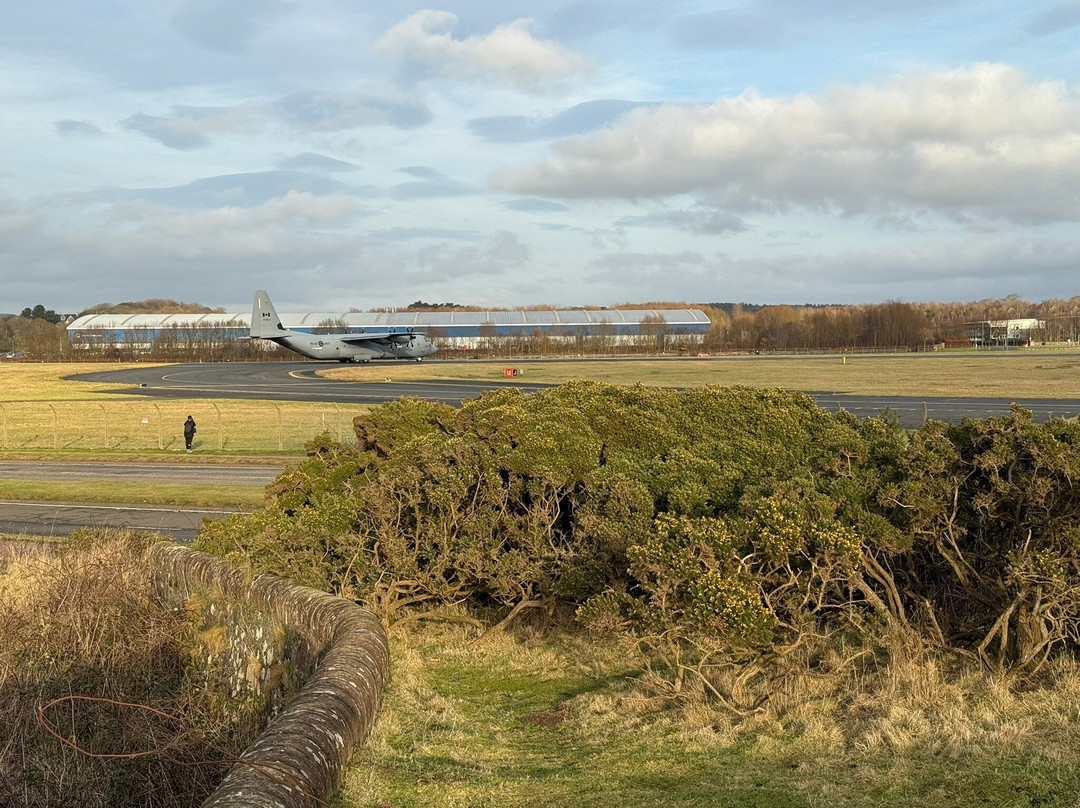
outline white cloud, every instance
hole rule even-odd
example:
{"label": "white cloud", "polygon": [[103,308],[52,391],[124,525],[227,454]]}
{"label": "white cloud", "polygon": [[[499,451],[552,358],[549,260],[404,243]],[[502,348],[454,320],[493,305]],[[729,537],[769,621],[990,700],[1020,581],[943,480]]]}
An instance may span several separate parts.
{"label": "white cloud", "polygon": [[250,106],[207,108],[176,106],[169,117],[152,116],[139,112],[121,122],[125,129],[142,134],[161,143],[169,148],[184,151],[207,147],[210,142],[209,135],[224,133],[231,134],[252,132],[257,127]]}
{"label": "white cloud", "polygon": [[208,210],[190,211],[162,208],[142,202],[112,205],[94,226],[70,230],[64,237],[67,248],[79,250],[83,262],[114,261],[123,266],[134,266],[146,260],[158,264],[171,261],[188,262],[202,261],[213,267],[222,261],[247,261],[269,257],[296,256],[320,241],[315,229],[346,226],[360,209],[355,199],[342,194],[319,196],[304,192],[293,191],[254,207],[222,207]]}
{"label": "white cloud", "polygon": [[769,98],[752,91],[706,104],[673,104],[633,110],[604,131],[558,142],[551,157],[522,167],[501,169],[491,178],[494,188],[520,194],[560,197],[662,198],[690,192],[711,192],[722,207],[737,211],[803,209],[883,215],[912,210],[934,212],[957,218],[973,216],[1027,222],[1080,220],[1080,96],[1060,82],[1033,83],[1009,65],[981,63],[948,72],[898,76],[882,83],[832,89],[815,98],[809,95]]}
{"label": "white cloud", "polygon": [[591,66],[585,58],[550,40],[538,40],[532,34],[533,20],[520,19],[497,27],[487,34],[455,39],[452,33],[459,19],[449,11],[425,10],[411,15],[388,30],[379,40],[376,47],[381,53],[402,60],[415,69],[454,79],[500,79],[529,90],[542,90],[545,84],[589,71]]}

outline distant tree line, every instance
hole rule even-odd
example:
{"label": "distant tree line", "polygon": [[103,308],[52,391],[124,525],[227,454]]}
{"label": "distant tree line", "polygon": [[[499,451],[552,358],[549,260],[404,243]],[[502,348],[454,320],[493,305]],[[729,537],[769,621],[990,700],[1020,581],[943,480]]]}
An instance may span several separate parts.
{"label": "distant tree line", "polygon": [[45,309],[43,305],[39,304],[32,308],[28,307],[22,310],[20,317],[28,319],[40,319],[55,324],[60,322],[64,317],[51,309]]}
{"label": "distant tree line", "polygon": [[406,310],[417,310],[440,311],[459,309],[464,309],[464,306],[454,303],[447,302],[443,303],[428,303],[421,300],[417,300],[406,307]]}
{"label": "distant tree line", "polygon": [[[639,334],[629,339],[618,335],[614,326],[593,328],[588,335],[566,328],[501,337],[494,328],[481,327],[480,337],[467,347],[440,345],[440,356],[541,356],[565,354],[632,354],[748,351],[772,353],[807,351],[919,349],[951,341],[962,341],[968,336],[966,324],[983,320],[1037,319],[1046,324],[1031,335],[1036,341],[1080,342],[1080,296],[1032,303],[1010,294],[1007,298],[964,303],[912,303],[893,301],[878,304],[774,306],[727,303],[654,302],[618,305],[626,310],[701,309],[712,323],[705,335],[675,335],[659,317],[645,317]],[[51,361],[76,356],[90,360],[156,359],[162,361],[226,361],[256,358],[289,358],[294,355],[268,343],[251,343],[244,333],[223,333],[215,329],[174,327],[154,337],[126,340],[130,345],[81,345],[73,353],[59,314],[40,304],[17,315],[0,316],[0,353],[23,352],[30,358]],[[154,299],[116,304],[101,303],[80,313],[222,313],[204,305]],[[408,308],[432,310],[476,310],[456,303],[433,304],[417,301]],[[318,323],[319,334],[345,330],[344,320],[337,318]],[[434,326],[425,330],[437,342],[446,335]],[[537,305],[529,310],[552,309]]]}

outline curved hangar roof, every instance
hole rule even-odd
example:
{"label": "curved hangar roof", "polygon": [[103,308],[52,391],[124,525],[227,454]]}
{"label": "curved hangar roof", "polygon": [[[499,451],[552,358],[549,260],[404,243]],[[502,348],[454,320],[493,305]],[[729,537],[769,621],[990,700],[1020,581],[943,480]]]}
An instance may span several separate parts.
{"label": "curved hangar roof", "polygon": [[[586,331],[599,327],[614,327],[618,331],[636,332],[645,320],[654,321],[661,318],[674,333],[703,333],[711,324],[704,313],[695,309],[673,310],[522,310],[433,312],[425,311],[383,312],[347,312],[279,313],[283,326],[291,330],[308,331],[330,320],[337,326],[343,322],[346,329],[393,328],[443,331],[448,336],[485,336],[484,332],[493,327],[501,334],[518,334],[538,330],[558,330],[565,328],[573,332]],[[236,313],[180,314],[98,314],[79,317],[68,326],[68,332],[115,332],[141,329],[154,330],[171,327],[249,329],[250,312]]]}

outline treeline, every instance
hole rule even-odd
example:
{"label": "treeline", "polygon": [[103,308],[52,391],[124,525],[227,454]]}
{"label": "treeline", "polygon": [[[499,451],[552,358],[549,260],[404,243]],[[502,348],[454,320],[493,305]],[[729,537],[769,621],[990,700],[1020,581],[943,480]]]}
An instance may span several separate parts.
{"label": "treeline", "polygon": [[168,299],[159,299],[153,298],[144,300],[123,302],[115,304],[111,303],[99,303],[80,312],[79,316],[96,314],[181,313],[203,314],[210,313],[224,313],[224,308],[212,308],[196,303],[186,303]]}
{"label": "treeline", "polygon": [[[702,309],[712,322],[706,335],[674,335],[662,321],[645,320],[640,334],[632,338],[617,337],[614,328],[597,327],[587,337],[541,331],[512,337],[499,336],[492,327],[468,348],[440,345],[440,357],[487,354],[501,356],[544,356],[570,352],[586,354],[743,351],[776,352],[894,349],[921,350],[940,343],[963,345],[969,335],[967,324],[986,320],[1037,319],[1045,324],[1031,333],[1032,341],[1080,343],[1080,297],[1031,303],[1014,297],[965,303],[907,303],[895,301],[860,305],[753,306],[748,304],[665,302],[619,305],[623,309]],[[20,315],[0,317],[0,353],[18,351],[36,359],[53,360],[75,356],[87,359],[154,359],[162,361],[223,361],[235,359],[286,357],[282,350],[252,344],[241,334],[180,327],[154,338],[144,331],[141,339],[126,339],[127,345],[83,344],[72,352],[63,324],[56,325],[32,313],[52,314],[41,305]],[[165,300],[150,300],[118,304],[99,304],[83,312],[153,313],[180,312],[199,314],[221,312],[205,306]],[[345,326],[340,320],[328,320],[318,324],[319,333],[340,330]],[[422,304],[437,309],[474,310],[457,304]],[[437,342],[442,335],[437,327],[425,330]]]}
{"label": "treeline", "polygon": [[[682,391],[576,382],[532,395],[504,389],[458,408],[410,399],[382,406],[355,421],[356,445],[322,438],[311,444],[309,458],[273,483],[263,510],[206,526],[197,543],[205,550],[367,603],[389,620],[443,615],[456,604],[490,627],[530,613],[543,620],[574,619],[593,633],[626,635],[676,688],[693,679],[702,691],[744,706],[751,681],[774,682],[788,664],[814,665],[833,641],[850,644],[844,654],[869,655],[884,636],[903,636],[970,662],[997,678],[1028,678],[1056,657],[1080,651],[1080,562],[1077,558],[1080,462],[1080,424],[1060,419],[1037,425],[1025,411],[953,426],[934,421],[911,433],[887,418],[863,419],[822,410],[805,394],[742,388],[701,388]],[[732,669],[748,691],[733,691]]]}
{"label": "treeline", "polygon": [[1032,338],[1039,341],[1076,341],[1080,333],[1080,297],[1031,303],[1011,296],[1000,300],[987,300],[971,303],[907,303],[894,301],[878,304],[823,306],[770,306],[750,308],[734,305],[730,309],[702,307],[712,324],[703,344],[706,350],[762,350],[766,351],[847,350],[894,348],[920,349],[926,346],[964,340],[969,336],[967,324],[989,320],[1036,319],[1045,321],[1045,327],[1033,331]]}

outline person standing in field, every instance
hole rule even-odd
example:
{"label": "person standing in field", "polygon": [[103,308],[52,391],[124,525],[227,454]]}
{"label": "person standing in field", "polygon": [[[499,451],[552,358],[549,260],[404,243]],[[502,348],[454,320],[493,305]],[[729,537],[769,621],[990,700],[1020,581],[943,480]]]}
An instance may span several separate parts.
{"label": "person standing in field", "polygon": [[196,423],[190,414],[184,424],[184,435],[187,452],[191,452],[193,438],[196,433]]}

